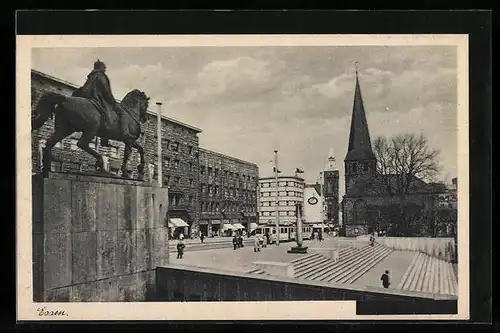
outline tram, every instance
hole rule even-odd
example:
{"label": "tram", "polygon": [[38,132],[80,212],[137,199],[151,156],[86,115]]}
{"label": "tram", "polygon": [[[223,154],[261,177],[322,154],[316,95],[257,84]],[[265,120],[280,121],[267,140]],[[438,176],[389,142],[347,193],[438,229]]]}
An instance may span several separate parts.
{"label": "tram", "polygon": [[[292,225],[288,224],[280,224],[278,230],[279,241],[282,242],[291,241],[295,240],[296,232],[296,227]],[[256,230],[255,234],[258,236],[268,235],[270,243],[274,243],[276,239],[276,226],[270,225],[265,225],[263,226],[259,226]],[[310,226],[303,226],[302,231],[303,239],[309,239],[314,229]]]}

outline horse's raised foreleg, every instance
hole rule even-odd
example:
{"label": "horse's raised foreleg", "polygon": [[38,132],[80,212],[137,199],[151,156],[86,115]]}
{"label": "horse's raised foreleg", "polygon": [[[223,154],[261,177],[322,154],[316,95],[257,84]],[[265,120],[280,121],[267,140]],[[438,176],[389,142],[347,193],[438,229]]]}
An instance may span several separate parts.
{"label": "horse's raised foreleg", "polygon": [[133,149],[134,147],[138,152],[140,156],[140,163],[137,167],[139,175],[142,179],[142,177],[144,174],[145,159],[144,155],[144,151],[143,147],[136,142],[133,142],[132,145]]}
{"label": "horse's raised foreleg", "polygon": [[127,179],[130,175],[128,170],[127,169],[127,165],[128,161],[132,148],[131,144],[127,143],[125,143],[124,156],[121,168],[122,174],[123,177],[127,177]]}
{"label": "horse's raised foreleg", "polygon": [[96,151],[92,149],[89,145],[91,141],[95,136],[96,132],[83,132],[80,139],[79,140],[77,146],[94,157],[95,159],[96,157],[96,162],[95,166],[97,171],[103,170],[103,166],[104,164],[102,156]]}
{"label": "horse's raised foreleg", "polygon": [[51,162],[53,159],[52,150],[55,145],[73,132],[72,130],[68,130],[61,127],[57,128],[57,126],[52,135],[47,139],[45,148],[43,149],[42,164],[42,172],[46,177],[51,168]]}

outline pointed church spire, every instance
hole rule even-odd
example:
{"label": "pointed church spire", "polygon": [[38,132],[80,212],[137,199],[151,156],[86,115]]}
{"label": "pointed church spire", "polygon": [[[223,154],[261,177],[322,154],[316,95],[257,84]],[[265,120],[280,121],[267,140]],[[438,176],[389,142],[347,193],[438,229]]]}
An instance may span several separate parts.
{"label": "pointed church spire", "polygon": [[376,159],[372,149],[368,126],[359,82],[358,73],[358,68],[356,62],[356,82],[354,100],[349,140],[348,151],[345,160],[369,160]]}

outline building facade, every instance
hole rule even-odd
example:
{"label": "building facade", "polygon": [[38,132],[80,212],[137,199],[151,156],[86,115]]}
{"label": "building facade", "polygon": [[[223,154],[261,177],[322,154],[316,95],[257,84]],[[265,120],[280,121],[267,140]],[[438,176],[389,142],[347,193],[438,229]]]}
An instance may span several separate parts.
{"label": "building facade", "polygon": [[258,179],[258,165],[244,161],[216,152],[200,148],[199,163],[200,173],[199,171],[200,213],[201,211],[199,230],[208,236],[228,234],[235,230],[243,229],[249,232],[257,227],[257,201]]}
{"label": "building facade", "polygon": [[[199,229],[201,219],[205,221],[212,212],[212,201],[208,199],[208,192],[201,194],[200,176],[207,187],[212,181],[216,181],[221,196],[225,187],[237,190],[235,195],[219,201],[213,208],[228,212],[228,219],[239,220],[237,222],[256,221],[258,170],[256,165],[200,148],[198,135],[202,130],[168,117],[162,116],[161,122],[162,130],[162,184],[169,189],[169,207],[168,216],[173,234],[182,232],[188,234]],[[53,153],[55,159],[52,163],[52,171],[61,172],[94,172],[95,159],[76,146],[81,133],[75,133],[54,146]],[[141,125],[141,135],[138,141],[144,149],[146,162],[150,166],[145,168],[145,178],[155,180],[159,177],[156,173],[158,163],[157,150],[157,123],[156,112],[148,112],[147,121]],[[31,106],[33,110],[42,95],[47,92],[54,92],[69,96],[76,90],[78,86],[32,69],[31,74]],[[39,129],[32,132],[32,174],[41,171],[41,151],[54,129],[54,120],[50,119]],[[124,152],[124,143],[110,140],[112,147],[101,147],[99,138],[95,138],[90,146],[104,156],[108,163],[110,172],[119,176]],[[132,177],[137,177],[137,166],[140,161],[138,153],[133,148],[127,168],[132,171]],[[208,161],[219,161],[220,169],[219,178],[213,175],[208,178]],[[229,174],[224,180],[212,180],[222,178],[226,170]],[[202,150],[201,160],[204,168],[200,169],[200,154]],[[200,211],[203,206],[203,218]]]}
{"label": "building facade", "polygon": [[[295,224],[296,220],[296,203],[304,203],[304,192],[305,184],[304,179],[297,176],[278,176],[278,211],[280,224]],[[276,183],[274,177],[265,177],[259,179],[259,225],[266,225],[270,224],[275,225],[276,221]]]}
{"label": "building facade", "polygon": [[[394,212],[399,209],[399,199],[394,196],[390,196],[385,186],[395,187],[397,182],[397,175],[382,175],[377,172],[377,160],[373,151],[358,77],[356,72],[356,82],[348,149],[344,162],[345,172],[345,194],[342,201],[342,223],[345,228],[345,236],[355,236],[370,233],[379,228],[386,229],[391,227],[391,219],[395,221]],[[436,184],[429,184],[415,177],[411,182],[409,193],[405,196],[404,209],[415,216],[419,215],[435,206],[437,198],[443,191],[443,187]],[[379,182],[382,178],[385,182]]]}
{"label": "building facade", "polygon": [[304,188],[303,209],[303,222],[310,224],[320,224],[325,222],[324,199],[322,195],[322,188],[321,184],[318,183],[314,184],[306,184]]}

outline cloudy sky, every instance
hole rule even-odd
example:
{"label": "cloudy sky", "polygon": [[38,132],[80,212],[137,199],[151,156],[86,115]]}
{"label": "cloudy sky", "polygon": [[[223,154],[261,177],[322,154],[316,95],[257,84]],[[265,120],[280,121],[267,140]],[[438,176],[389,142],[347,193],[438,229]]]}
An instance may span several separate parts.
{"label": "cloudy sky", "polygon": [[443,169],[441,178],[448,181],[457,174],[457,114],[456,51],[454,47],[442,46],[361,46],[330,46],[284,47],[242,47],[80,48],[34,49],[32,61],[33,68],[79,85],[83,84],[96,58],[106,63],[115,98],[121,99],[128,91],[137,88],[146,92],[153,102],[163,101],[165,115],[202,129],[200,146],[259,164],[261,177],[272,175],[273,149],[279,149],[279,165],[284,174],[293,174],[296,167],[304,169],[306,181],[315,182],[324,167],[330,147],[334,151],[341,174],[341,194],[343,194],[343,160],[346,154],[355,83],[355,62],[358,62],[360,81],[372,142],[378,135],[389,136],[403,132],[424,133],[428,138],[431,146],[441,151],[440,159]]}

